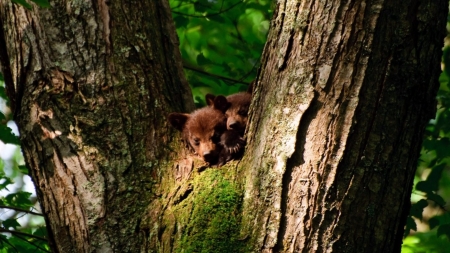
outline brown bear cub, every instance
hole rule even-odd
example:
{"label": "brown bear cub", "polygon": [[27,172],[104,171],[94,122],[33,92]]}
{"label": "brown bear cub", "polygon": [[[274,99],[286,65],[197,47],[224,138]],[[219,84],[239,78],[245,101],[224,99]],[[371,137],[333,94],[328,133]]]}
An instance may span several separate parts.
{"label": "brown bear cub", "polygon": [[[224,163],[232,159],[237,159],[241,157],[243,153],[245,145],[245,141],[243,137],[247,122],[248,112],[251,100],[251,94],[248,92],[242,92],[233,94],[226,97],[228,104],[225,114],[227,119],[227,130],[221,136],[220,144],[224,147],[220,155],[220,161]],[[212,107],[216,97],[210,94],[206,94],[206,101],[209,107]]]}
{"label": "brown bear cub", "polygon": [[227,120],[224,113],[228,108],[229,104],[224,96],[216,96],[211,102],[210,106],[195,110],[195,111],[190,114],[180,113],[171,113],[168,118],[170,123],[178,130],[182,132],[182,136],[187,145],[193,149],[195,153],[201,157],[206,162],[213,164],[217,164],[221,165],[225,163],[224,159],[220,158],[223,148],[221,144],[221,136],[227,129]]}
{"label": "brown bear cub", "polygon": [[226,97],[227,101],[231,104],[228,108],[225,113],[227,118],[227,129],[234,130],[238,131],[242,137],[246,127],[248,115],[248,112],[251,100],[252,97],[250,93],[246,92],[241,92],[239,93],[233,94]]}

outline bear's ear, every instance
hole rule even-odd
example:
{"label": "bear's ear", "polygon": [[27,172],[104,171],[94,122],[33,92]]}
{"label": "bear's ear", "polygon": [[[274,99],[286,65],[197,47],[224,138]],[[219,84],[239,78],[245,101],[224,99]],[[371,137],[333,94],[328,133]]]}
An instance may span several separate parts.
{"label": "bear's ear", "polygon": [[206,94],[205,99],[207,105],[209,106],[213,106],[215,97],[215,95],[210,94]]}
{"label": "bear's ear", "polygon": [[177,130],[182,131],[186,123],[190,116],[189,114],[181,113],[171,113],[170,115],[169,113],[168,119],[172,126],[176,128]]}
{"label": "bear's ear", "polygon": [[214,108],[223,112],[224,113],[230,107],[231,103],[229,103],[225,97],[221,95],[217,96],[216,96],[214,100]]}

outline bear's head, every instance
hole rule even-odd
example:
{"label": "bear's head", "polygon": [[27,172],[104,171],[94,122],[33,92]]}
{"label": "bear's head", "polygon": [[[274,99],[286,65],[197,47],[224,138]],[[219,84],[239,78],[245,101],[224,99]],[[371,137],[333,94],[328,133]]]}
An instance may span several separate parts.
{"label": "bear's head", "polygon": [[[247,92],[241,92],[239,93],[233,94],[226,97],[228,104],[227,109],[225,112],[227,119],[227,129],[232,130],[238,131],[242,136],[244,132],[247,124],[248,112],[252,97],[251,93]],[[206,98],[207,105],[211,107],[213,104],[215,96],[207,93]]]}
{"label": "bear's head", "polygon": [[170,123],[178,130],[182,132],[182,136],[184,140],[194,151],[198,155],[205,161],[209,163],[214,164],[218,161],[218,157],[221,150],[220,137],[226,129],[226,118],[224,112],[228,109],[229,104],[224,96],[218,96],[213,99],[211,106],[206,107],[196,110],[190,114],[180,113],[171,113],[168,118]]}

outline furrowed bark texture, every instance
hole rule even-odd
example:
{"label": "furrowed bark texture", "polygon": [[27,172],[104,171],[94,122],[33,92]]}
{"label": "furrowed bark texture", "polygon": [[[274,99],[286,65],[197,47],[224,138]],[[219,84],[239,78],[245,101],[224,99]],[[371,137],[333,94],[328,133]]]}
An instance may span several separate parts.
{"label": "furrowed bark texture", "polygon": [[425,125],[434,115],[436,103],[435,98],[438,86],[439,65],[445,30],[448,0],[433,1],[304,1],[278,0],[265,49],[251,109],[247,151],[241,166],[247,169],[243,237],[252,239],[258,252],[399,252],[405,220],[408,211],[413,178],[420,149]]}
{"label": "furrowed bark texture", "polygon": [[168,112],[177,111],[189,111],[193,109],[192,96],[183,75],[177,40],[167,1],[50,1],[52,8],[28,10],[7,0],[0,0],[0,30],[0,56],[9,96],[15,110],[15,119],[20,129],[23,152],[47,220],[51,247],[54,252],[128,252],[147,251],[145,242],[149,234],[141,226],[141,219],[147,212],[147,206],[155,198],[158,185],[163,174],[168,173],[170,150],[176,150],[180,145],[172,146],[171,136],[175,135],[165,119]]}

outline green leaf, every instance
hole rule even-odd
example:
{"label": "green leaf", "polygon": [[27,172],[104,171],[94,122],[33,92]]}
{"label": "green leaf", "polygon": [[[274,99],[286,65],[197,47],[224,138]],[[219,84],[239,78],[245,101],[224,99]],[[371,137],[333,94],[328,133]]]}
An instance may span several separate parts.
{"label": "green leaf", "polygon": [[0,121],[7,119],[6,118],[6,117],[1,111],[0,113]]}
{"label": "green leaf", "polygon": [[177,28],[183,27],[187,27],[187,26],[189,23],[189,19],[181,15],[179,15],[175,17],[174,20]]}
{"label": "green leaf", "polygon": [[434,201],[437,205],[442,206],[444,206],[446,202],[444,200],[440,195],[433,193],[427,193],[427,199],[430,200]]}
{"label": "green leaf", "polygon": [[221,15],[210,15],[212,16],[208,16],[208,20],[209,19],[216,22],[221,23],[225,23],[226,21],[226,19]]}
{"label": "green leaf", "polygon": [[2,181],[4,182],[0,183],[0,190],[7,189],[7,186],[14,183],[9,177],[2,177],[0,178],[4,180]]}
{"label": "green leaf", "polygon": [[450,77],[450,47],[445,47],[443,52],[443,56],[442,58],[445,66],[444,71],[448,77],[449,75]]}
{"label": "green leaf", "polygon": [[[432,190],[433,191],[437,191],[439,188],[439,180],[440,180],[442,176],[442,172],[446,166],[446,165],[447,164],[444,163],[434,166],[427,178],[426,181],[429,183]],[[450,145],[448,145],[447,147],[447,151],[448,153],[448,148]]]}
{"label": "green leaf", "polygon": [[6,100],[8,99],[6,92],[5,87],[1,86],[0,89],[0,97]]}
{"label": "green leaf", "polygon": [[[13,234],[9,239],[9,243],[13,248],[7,252],[12,252],[10,253],[17,252],[31,252],[36,253],[45,252],[43,251],[38,249],[35,245],[39,244],[41,247],[42,244],[37,241],[33,239],[15,235]],[[33,244],[28,243],[33,241]]]}
{"label": "green leaf", "polygon": [[[435,149],[437,157],[440,160],[450,156],[449,148],[450,146],[450,139],[446,137],[442,138],[441,138],[435,142]],[[446,121],[447,125],[449,123],[448,118]],[[440,173],[438,177],[439,179],[440,177]],[[442,170],[442,168],[440,172],[441,174]],[[443,164],[444,166],[446,165],[444,164]]]}
{"label": "green leaf", "polygon": [[450,240],[450,224],[446,224],[439,226],[439,227],[437,231],[437,236],[446,235]]}
{"label": "green leaf", "polygon": [[10,227],[14,229],[16,229],[16,228],[21,226],[17,221],[16,219],[7,219],[2,222],[3,227],[6,229],[10,228]]}
{"label": "green leaf", "polygon": [[45,8],[47,8],[51,7],[48,1],[46,0],[30,0],[35,3],[39,6]]}
{"label": "green leaf", "polygon": [[422,219],[422,217],[423,209],[428,206],[428,202],[426,200],[422,199],[421,200],[411,206],[410,215],[420,219],[421,221]]}
{"label": "green leaf", "polygon": [[8,143],[13,144],[20,145],[20,142],[18,137],[13,134],[11,129],[5,125],[0,125],[0,140],[4,142],[4,143]]}
{"label": "green leaf", "polygon": [[432,185],[427,181],[421,181],[416,184],[416,190],[421,191],[427,193],[432,193],[433,189]]}
{"label": "green leaf", "polygon": [[7,203],[6,204],[11,206],[15,206],[21,208],[28,208],[32,206],[34,206],[33,205],[30,200],[31,193],[22,191],[20,191],[20,192],[8,194],[4,199],[5,199]]}
{"label": "green leaf", "polygon": [[436,227],[439,226],[440,223],[439,218],[438,218],[435,216],[431,218],[430,219],[428,222],[431,230],[432,229]]}
{"label": "green leaf", "polygon": [[18,168],[20,171],[22,173],[26,175],[28,175],[29,170],[28,169],[26,165],[22,165],[18,166]]}
{"label": "green leaf", "polygon": [[194,5],[195,11],[198,12],[205,12],[211,9],[212,8],[210,8],[199,2],[195,2]]}
{"label": "green leaf", "polygon": [[32,10],[32,6],[24,0],[12,0],[13,3],[17,3],[17,4],[21,5],[29,10]]}
{"label": "green leaf", "polygon": [[417,231],[417,226],[414,220],[411,216],[408,216],[407,218],[406,225],[404,233],[404,237],[405,237],[409,234],[411,229],[415,231]]}
{"label": "green leaf", "polygon": [[34,233],[33,231],[33,235],[44,237],[47,237],[47,230],[45,226],[43,226],[39,227]]}
{"label": "green leaf", "polygon": [[201,66],[210,64],[213,62],[211,61],[204,56],[203,53],[201,53],[197,55],[197,64]]}
{"label": "green leaf", "polygon": [[221,65],[225,73],[229,75],[230,74],[233,72],[229,65],[225,62],[223,62],[222,65]]}
{"label": "green leaf", "polygon": [[4,82],[4,77],[2,73],[0,71],[0,81]]}

